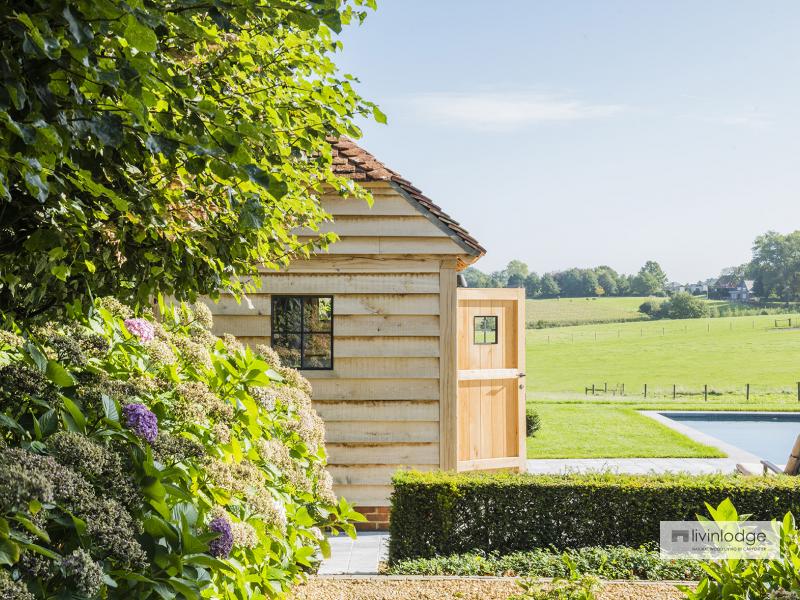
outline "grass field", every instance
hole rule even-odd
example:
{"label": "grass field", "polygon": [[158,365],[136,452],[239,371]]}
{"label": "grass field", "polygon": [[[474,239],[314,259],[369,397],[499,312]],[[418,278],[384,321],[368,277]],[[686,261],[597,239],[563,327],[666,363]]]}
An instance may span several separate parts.
{"label": "grass field", "polygon": [[675,458],[698,457],[723,457],[723,453],[716,449],[697,443],[628,407],[608,405],[533,403],[542,420],[542,426],[536,436],[527,440],[528,458],[641,458],[656,457]]}
{"label": "grass field", "polygon": [[[800,379],[800,329],[774,329],[774,316],[764,316],[604,324],[527,331],[527,380],[529,399],[625,403],[644,406],[672,404],[672,385],[676,386],[675,406],[703,405],[702,387],[708,384],[709,394],[708,404],[754,408],[785,404],[790,408],[800,408],[797,398],[797,383]],[[605,382],[612,388],[625,384],[626,397],[585,397],[584,388],[593,384],[601,387]],[[745,405],[745,386],[751,384],[751,401]],[[648,402],[643,399],[644,384],[648,384]]]}
{"label": "grass field", "polygon": [[638,307],[649,298],[645,297],[614,297],[610,298],[574,298],[526,300],[526,321],[530,326],[542,322],[546,326],[575,325],[589,323],[605,323],[649,319],[646,315],[638,312]]}

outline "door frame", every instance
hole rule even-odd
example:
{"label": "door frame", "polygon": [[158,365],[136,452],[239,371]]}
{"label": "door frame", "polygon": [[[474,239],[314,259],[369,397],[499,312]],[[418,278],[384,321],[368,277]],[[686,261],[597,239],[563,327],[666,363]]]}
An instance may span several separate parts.
{"label": "door frame", "polygon": [[[525,303],[525,288],[457,288],[457,300],[480,300],[515,301],[517,305],[516,317],[517,321],[517,359],[515,368],[456,370],[456,397],[453,404],[458,407],[458,381],[489,379],[515,379],[521,387],[517,387],[518,431],[517,455],[513,456],[467,460],[456,460],[456,471],[504,469],[516,469],[520,472],[525,472],[527,456],[526,437],[526,425],[525,348],[526,344]],[[459,345],[458,341],[461,335],[468,335],[469,332],[456,331],[456,357]],[[456,456],[462,440],[458,438],[458,427],[456,427]],[[456,409],[456,423],[459,416]]]}

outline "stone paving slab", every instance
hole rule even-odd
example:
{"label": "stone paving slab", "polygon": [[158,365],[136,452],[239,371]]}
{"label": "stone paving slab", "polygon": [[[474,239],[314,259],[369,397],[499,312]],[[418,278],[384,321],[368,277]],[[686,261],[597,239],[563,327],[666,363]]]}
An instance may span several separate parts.
{"label": "stone paving slab", "polygon": [[385,532],[359,532],[356,541],[345,535],[341,535],[328,538],[331,549],[331,558],[323,560],[318,573],[320,576],[345,574],[358,575],[377,574],[379,562],[386,562],[388,555],[388,543],[389,535]]}

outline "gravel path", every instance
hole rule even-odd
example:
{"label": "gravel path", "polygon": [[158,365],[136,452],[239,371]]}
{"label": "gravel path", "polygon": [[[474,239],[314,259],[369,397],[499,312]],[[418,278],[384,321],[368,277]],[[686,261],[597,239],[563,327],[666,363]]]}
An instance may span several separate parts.
{"label": "gravel path", "polygon": [[[509,578],[445,578],[435,579],[375,577],[371,578],[314,578],[294,592],[293,600],[505,600],[512,594],[518,593],[519,589],[514,580]],[[664,583],[625,582],[621,583],[606,583],[599,600],[681,600],[685,596],[672,585]]]}

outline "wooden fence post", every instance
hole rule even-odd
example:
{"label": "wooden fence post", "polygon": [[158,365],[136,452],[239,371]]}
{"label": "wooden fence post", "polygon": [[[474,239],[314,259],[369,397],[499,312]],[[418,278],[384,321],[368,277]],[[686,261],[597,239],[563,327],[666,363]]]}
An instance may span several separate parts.
{"label": "wooden fence post", "polygon": [[673,384],[673,393],[672,395],[674,401],[676,398],[676,386],[677,385]]}
{"label": "wooden fence post", "polygon": [[708,388],[707,384],[704,384],[704,401],[706,401],[707,403]]}
{"label": "wooden fence post", "polygon": [[746,400],[749,401],[750,393],[750,385],[748,382],[746,385]]}
{"label": "wooden fence post", "polygon": [[[621,385],[621,395],[624,396],[625,392],[625,385],[623,382]],[[800,382],[798,385],[800,389]]]}
{"label": "wooden fence post", "polygon": [[607,393],[608,389],[608,385],[607,382],[604,382],[604,393]]}
{"label": "wooden fence post", "polygon": [[644,397],[646,400],[647,396],[647,385],[645,382],[644,387]]}

